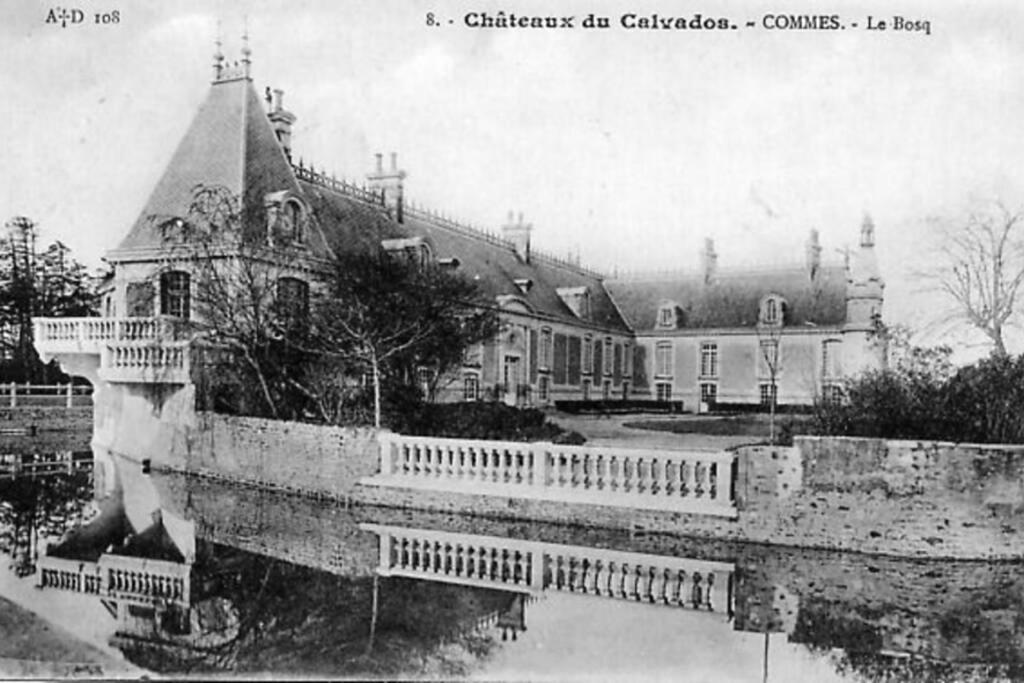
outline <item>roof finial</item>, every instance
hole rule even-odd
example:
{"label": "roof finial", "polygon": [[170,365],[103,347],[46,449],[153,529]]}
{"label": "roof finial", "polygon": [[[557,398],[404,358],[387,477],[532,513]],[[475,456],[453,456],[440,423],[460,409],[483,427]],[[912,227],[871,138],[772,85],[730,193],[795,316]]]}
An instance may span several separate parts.
{"label": "roof finial", "polygon": [[249,46],[248,23],[247,14],[244,18],[244,31],[242,37],[242,41],[243,45],[241,50],[244,73],[244,78],[250,78],[251,56],[252,52]]}
{"label": "roof finial", "polygon": [[224,56],[222,52],[221,27],[221,23],[218,18],[217,23],[215,46],[216,46],[215,53],[213,57],[214,75],[214,80],[219,80],[222,74],[224,63]]}

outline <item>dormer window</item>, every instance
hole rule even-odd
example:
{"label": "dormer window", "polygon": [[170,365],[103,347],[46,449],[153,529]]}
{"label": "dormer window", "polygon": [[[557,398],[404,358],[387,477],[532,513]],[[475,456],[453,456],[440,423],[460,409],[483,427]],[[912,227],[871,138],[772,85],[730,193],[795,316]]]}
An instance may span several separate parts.
{"label": "dormer window", "polygon": [[585,286],[579,287],[565,287],[557,288],[557,294],[576,317],[585,320],[591,319],[591,299],[589,288]]}
{"label": "dormer window", "polygon": [[513,281],[519,291],[523,294],[527,294],[530,290],[532,288],[533,282],[530,278],[518,278]]}
{"label": "dormer window", "polygon": [[382,240],[381,245],[385,252],[392,255],[402,255],[411,262],[423,267],[432,262],[432,254],[429,245],[424,241],[422,237],[391,239]]}
{"label": "dormer window", "polygon": [[271,245],[301,244],[305,241],[308,218],[308,213],[304,203],[298,197],[287,191],[266,194],[264,203],[267,211],[268,233],[268,240]]}
{"label": "dormer window", "polygon": [[783,325],[785,321],[787,305],[785,299],[776,294],[771,294],[762,299],[759,318],[760,323],[766,325]]}
{"label": "dormer window", "polygon": [[681,314],[678,305],[673,302],[662,302],[659,306],[657,313],[656,327],[660,329],[675,329],[680,326],[681,318]]}

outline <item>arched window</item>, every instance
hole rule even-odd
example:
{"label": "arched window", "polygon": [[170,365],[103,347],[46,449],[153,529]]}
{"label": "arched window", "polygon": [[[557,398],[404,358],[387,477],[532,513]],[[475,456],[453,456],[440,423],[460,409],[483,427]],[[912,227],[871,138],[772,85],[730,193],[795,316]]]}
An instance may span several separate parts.
{"label": "arched window", "polygon": [[770,294],[761,300],[760,323],[767,325],[785,325],[787,305],[785,299],[776,294]]}
{"label": "arched window", "polygon": [[183,271],[169,271],[161,274],[160,279],[160,310],[161,314],[187,319],[190,317],[190,274]]}

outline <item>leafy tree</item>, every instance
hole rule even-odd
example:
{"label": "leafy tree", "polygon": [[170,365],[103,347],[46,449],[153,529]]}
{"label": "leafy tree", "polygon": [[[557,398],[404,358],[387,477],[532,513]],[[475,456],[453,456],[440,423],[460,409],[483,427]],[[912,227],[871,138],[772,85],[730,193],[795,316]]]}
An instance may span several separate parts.
{"label": "leafy tree", "polygon": [[95,281],[71,255],[68,246],[56,241],[39,252],[37,227],[31,219],[17,216],[7,221],[5,233],[0,238],[0,356],[10,359],[3,373],[7,378],[28,381],[46,380],[51,371],[42,365],[34,349],[32,338],[32,318],[38,316],[86,316],[94,313],[96,304]]}
{"label": "leafy tree", "polygon": [[1024,208],[1010,207],[999,200],[985,203],[977,202],[961,217],[931,220],[939,239],[938,246],[926,269],[918,274],[945,296],[949,306],[942,314],[942,319],[952,323],[967,323],[985,335],[992,345],[994,355],[1003,356],[1007,354],[1004,338],[1006,328],[1020,319],[1019,297],[1024,280]]}

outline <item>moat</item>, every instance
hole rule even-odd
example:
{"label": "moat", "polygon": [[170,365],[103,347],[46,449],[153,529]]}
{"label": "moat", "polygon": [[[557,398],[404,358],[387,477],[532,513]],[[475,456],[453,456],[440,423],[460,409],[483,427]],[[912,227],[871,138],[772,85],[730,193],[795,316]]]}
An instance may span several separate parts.
{"label": "moat", "polygon": [[[116,493],[94,502],[91,471],[73,471],[0,480],[0,541],[5,558],[0,596],[49,620],[58,627],[145,672],[178,676],[271,674],[332,677],[525,678],[651,678],[693,681],[1007,680],[1024,676],[1024,585],[1019,564],[914,560],[681,538],[663,534],[618,532],[341,504],[235,486],[178,474],[141,472],[136,463],[121,462]],[[7,651],[0,663],[32,658]]]}

